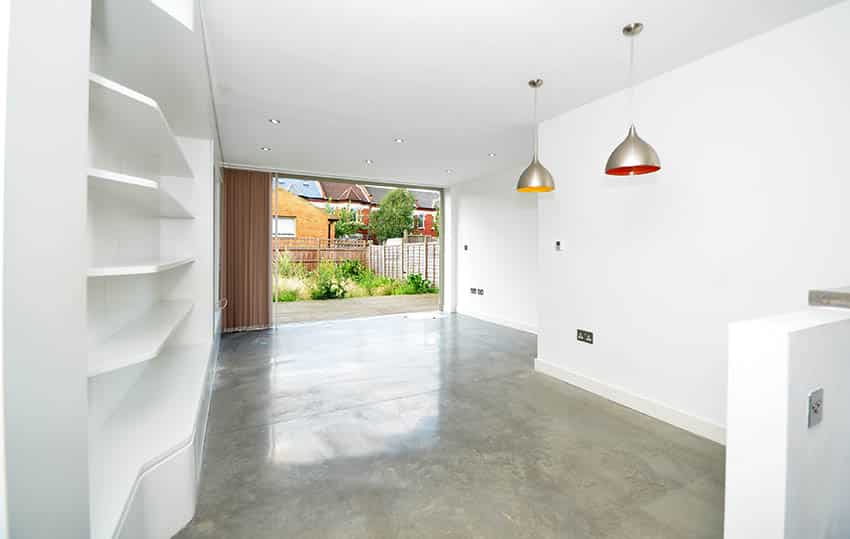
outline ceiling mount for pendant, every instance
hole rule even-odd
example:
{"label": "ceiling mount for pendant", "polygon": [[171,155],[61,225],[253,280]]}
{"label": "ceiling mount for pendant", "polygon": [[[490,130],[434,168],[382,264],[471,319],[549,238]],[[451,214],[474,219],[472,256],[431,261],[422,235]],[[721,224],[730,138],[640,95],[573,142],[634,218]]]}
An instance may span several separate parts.
{"label": "ceiling mount for pendant", "polygon": [[[605,170],[606,174],[619,176],[640,175],[655,172],[661,169],[660,159],[652,146],[638,136],[635,128],[634,121],[632,121],[626,137],[612,152],[606,164]],[[630,41],[630,68],[629,72],[630,106],[630,114],[634,115],[634,39],[642,32],[644,25],[638,21],[622,27],[622,32]]]}
{"label": "ceiling mount for pendant", "polygon": [[516,188],[517,192],[546,192],[553,191],[555,187],[554,181],[552,176],[546,168],[539,162],[538,157],[537,108],[537,91],[543,84],[543,80],[539,78],[528,81],[528,86],[532,88],[534,92],[534,136],[533,155],[531,163],[522,173],[517,183]]}
{"label": "ceiling mount for pendant", "polygon": [[641,33],[644,27],[642,23],[638,22],[634,22],[623,27],[622,32],[626,37],[632,37],[636,36]]}

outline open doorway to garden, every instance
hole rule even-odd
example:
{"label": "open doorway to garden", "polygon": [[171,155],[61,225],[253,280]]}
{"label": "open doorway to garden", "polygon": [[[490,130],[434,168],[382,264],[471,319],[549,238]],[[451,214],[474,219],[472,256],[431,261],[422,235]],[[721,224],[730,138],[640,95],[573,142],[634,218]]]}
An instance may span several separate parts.
{"label": "open doorway to garden", "polygon": [[440,190],[390,186],[280,175],[272,175],[272,311],[274,324],[366,317],[390,314],[440,310],[441,306],[442,263],[440,230],[441,212],[441,194]]}

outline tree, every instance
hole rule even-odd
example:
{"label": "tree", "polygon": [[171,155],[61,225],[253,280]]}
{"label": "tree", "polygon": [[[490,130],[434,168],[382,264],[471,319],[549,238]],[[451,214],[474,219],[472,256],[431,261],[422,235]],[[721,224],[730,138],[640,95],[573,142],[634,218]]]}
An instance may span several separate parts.
{"label": "tree", "polygon": [[436,207],[436,214],[434,218],[433,225],[436,236],[440,236],[441,232],[441,206],[440,202],[437,202]]}
{"label": "tree", "polygon": [[326,210],[329,215],[335,216],[339,219],[334,223],[336,237],[345,237],[356,233],[366,226],[360,221],[356,210],[350,207],[340,208],[333,208],[327,203]]}
{"label": "tree", "polygon": [[370,214],[369,230],[380,243],[389,238],[402,237],[405,231],[411,231],[413,227],[413,216],[416,205],[414,196],[405,189],[394,189],[388,193],[381,203],[378,209]]}

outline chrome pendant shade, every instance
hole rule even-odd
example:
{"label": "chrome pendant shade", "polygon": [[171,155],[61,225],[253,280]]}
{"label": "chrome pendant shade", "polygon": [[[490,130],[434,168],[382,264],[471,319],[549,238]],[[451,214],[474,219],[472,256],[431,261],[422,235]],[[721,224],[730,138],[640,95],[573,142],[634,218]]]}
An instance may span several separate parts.
{"label": "chrome pendant shade", "polygon": [[645,174],[658,171],[661,167],[657,153],[649,144],[638,136],[634,124],[629,130],[626,138],[614,149],[607,162],[605,170],[606,174],[620,176]]}
{"label": "chrome pendant shade", "polygon": [[516,190],[520,192],[547,192],[555,189],[554,181],[551,174],[539,161],[536,155],[534,155],[532,162],[523,172],[520,177],[517,184]]}
{"label": "chrome pendant shade", "polygon": [[[645,174],[655,172],[661,169],[660,160],[657,153],[651,145],[638,136],[633,122],[625,139],[612,152],[606,164],[605,173],[609,175],[624,176]],[[625,26],[622,31],[624,35],[630,39],[630,70],[629,74],[630,92],[630,113],[633,113],[634,89],[633,75],[634,71],[634,41],[636,37],[643,30],[643,24],[638,22]]]}
{"label": "chrome pendant shade", "polygon": [[533,157],[531,163],[521,174],[516,186],[517,192],[547,192],[555,190],[554,180],[550,172],[539,162],[538,155],[537,112],[537,91],[544,82],[540,79],[529,80],[528,84],[534,91],[534,144]]}

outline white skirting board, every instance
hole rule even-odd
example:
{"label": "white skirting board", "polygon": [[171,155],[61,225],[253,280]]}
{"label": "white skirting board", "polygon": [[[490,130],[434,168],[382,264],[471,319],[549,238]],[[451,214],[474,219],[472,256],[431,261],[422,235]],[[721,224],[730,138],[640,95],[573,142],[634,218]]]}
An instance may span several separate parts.
{"label": "white skirting board", "polygon": [[138,478],[125,507],[123,516],[114,537],[118,539],[167,539],[172,537],[192,519],[195,511],[204,451],[205,438],[213,378],[219,350],[219,335],[217,331],[211,348],[204,384],[204,392],[195,425],[195,431],[189,443],[176,450],[142,472]]}
{"label": "white skirting board", "polygon": [[457,314],[459,314],[495,324],[530,333],[537,334],[537,327],[529,324],[524,323],[491,316],[484,314],[471,311],[461,310],[456,310]]}
{"label": "white skirting board", "polygon": [[725,444],[725,428],[668,406],[599,381],[570,371],[550,362],[535,358],[535,371],[542,373],[585,390],[679,428],[721,444]]}

